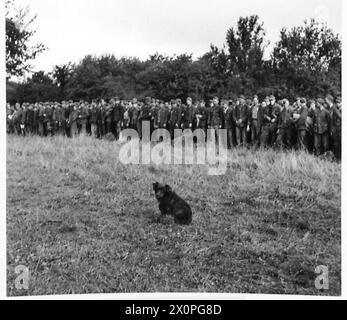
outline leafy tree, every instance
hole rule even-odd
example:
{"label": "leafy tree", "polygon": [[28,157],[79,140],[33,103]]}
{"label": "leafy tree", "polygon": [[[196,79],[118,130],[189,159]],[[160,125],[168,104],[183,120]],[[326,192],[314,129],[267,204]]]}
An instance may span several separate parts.
{"label": "leafy tree", "polygon": [[56,84],[60,89],[60,99],[63,100],[66,98],[66,87],[69,80],[72,74],[72,67],[73,67],[72,63],[68,63],[60,66],[58,65],[55,66],[51,74]]}
{"label": "leafy tree", "polygon": [[188,95],[196,99],[209,99],[216,95],[222,98],[234,98],[241,93],[250,96],[257,93],[261,99],[270,94],[274,94],[280,98],[286,97],[291,99],[297,94],[314,97],[328,93],[338,94],[341,89],[341,40],[324,25],[320,25],[313,20],[291,30],[281,29],[280,41],[276,44],[270,59],[264,61],[264,50],[267,44],[263,25],[257,16],[240,17],[235,29],[228,29],[226,43],[221,49],[211,44],[210,50],[194,61],[191,54],[167,56],[156,53],[144,61],[131,57],[117,58],[113,55],[93,56],[85,56],[79,63],[56,66],[51,73],[37,72],[24,83],[17,84],[8,82],[7,92],[9,101],[39,101],[71,99],[75,100],[101,98],[107,99],[116,96],[125,99],[135,97],[142,98],[149,96],[167,100],[180,97],[184,101]]}
{"label": "leafy tree", "polygon": [[263,54],[266,46],[264,29],[263,24],[259,22],[259,18],[256,14],[248,17],[240,17],[238,21],[236,29],[230,28],[227,32],[226,38],[229,54],[229,59],[234,73],[238,73],[247,72],[251,74],[253,71],[261,66],[263,62]]}
{"label": "leafy tree", "polygon": [[[313,19],[309,21],[305,21],[303,26],[294,27],[290,30],[283,28],[280,33],[280,40],[276,45],[273,51],[272,57],[272,61],[275,72],[280,80],[299,92],[311,95],[324,94],[328,92],[338,91],[341,84],[341,41],[338,35],[336,35],[324,24],[319,23]],[[335,82],[335,86],[330,85]]]}
{"label": "leafy tree", "polygon": [[13,76],[22,76],[25,72],[30,70],[30,66],[29,61],[34,59],[39,53],[43,52],[46,48],[43,44],[39,43],[32,46],[29,45],[31,39],[36,31],[31,29],[31,25],[36,20],[36,15],[32,17],[29,16],[29,7],[23,8],[15,8],[14,2],[10,0],[6,0],[5,4],[6,6],[6,67],[7,79]]}

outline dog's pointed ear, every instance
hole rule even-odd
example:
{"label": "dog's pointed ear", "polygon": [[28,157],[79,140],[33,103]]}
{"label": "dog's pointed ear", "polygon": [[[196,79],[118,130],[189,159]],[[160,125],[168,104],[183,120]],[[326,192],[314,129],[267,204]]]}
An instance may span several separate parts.
{"label": "dog's pointed ear", "polygon": [[158,182],[154,182],[156,183],[153,183],[153,189],[156,190],[158,186]]}
{"label": "dog's pointed ear", "polygon": [[172,191],[172,189],[169,185],[165,185],[165,189],[167,193],[173,192]]}

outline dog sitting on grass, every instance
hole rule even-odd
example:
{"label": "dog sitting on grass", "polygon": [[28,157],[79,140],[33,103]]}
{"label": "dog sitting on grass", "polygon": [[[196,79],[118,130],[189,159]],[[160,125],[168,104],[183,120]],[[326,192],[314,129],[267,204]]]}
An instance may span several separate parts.
{"label": "dog sitting on grass", "polygon": [[159,220],[165,215],[173,215],[175,223],[180,224],[190,224],[192,220],[192,212],[190,207],[186,201],[179,197],[176,193],[172,191],[171,187],[167,185],[163,185],[157,182],[153,184],[153,188],[155,192],[155,196],[159,203],[159,207],[161,214]]}

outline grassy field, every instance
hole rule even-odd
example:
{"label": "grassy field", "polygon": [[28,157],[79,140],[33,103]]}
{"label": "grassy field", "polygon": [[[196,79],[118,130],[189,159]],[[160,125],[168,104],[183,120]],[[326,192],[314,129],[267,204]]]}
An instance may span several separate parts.
{"label": "grassy field", "polygon": [[[7,136],[7,295],[24,295],[135,292],[210,292],[327,295],[341,295],[341,256],[340,211],[341,167],[339,163],[326,161],[305,153],[286,153],[271,151],[232,150],[226,175],[209,177],[205,166],[123,165],[118,160],[119,143],[83,138],[69,139],[61,137],[45,138]],[[159,211],[151,186],[156,181],[168,183],[180,195],[189,202],[193,210],[193,223],[188,226],[177,226],[169,216],[161,223],[156,222]],[[30,273],[29,290],[16,290],[14,268],[19,265],[28,266]],[[314,287],[315,269],[319,264],[329,267],[329,290],[319,290]]]}

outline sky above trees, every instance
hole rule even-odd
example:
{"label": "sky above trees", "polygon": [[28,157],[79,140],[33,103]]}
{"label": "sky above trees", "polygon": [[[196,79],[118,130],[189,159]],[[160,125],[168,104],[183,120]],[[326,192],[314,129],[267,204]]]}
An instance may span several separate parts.
{"label": "sky above trees", "polygon": [[209,50],[211,44],[222,47],[225,42],[226,30],[235,25],[240,16],[247,16],[256,13],[264,23],[266,38],[271,43],[265,51],[265,58],[269,56],[275,44],[280,38],[280,31],[282,27],[291,27],[302,24],[305,19],[313,18],[326,21],[334,33],[342,34],[342,1],[338,0],[266,0],[262,1],[252,0],[235,1],[225,0],[170,0],[166,1],[156,0],[143,1],[139,0],[76,0],[72,1],[68,0],[51,1],[43,0],[16,0],[17,5],[30,6],[30,11],[38,15],[35,24],[37,31],[32,40],[44,43],[49,49],[33,60],[34,71],[42,70],[51,71],[55,65],[64,64],[70,61],[78,62],[87,54],[100,55],[110,53],[117,57],[128,56],[136,56],[143,60],[156,52],[168,55],[187,53],[193,54],[193,58],[198,58]]}

